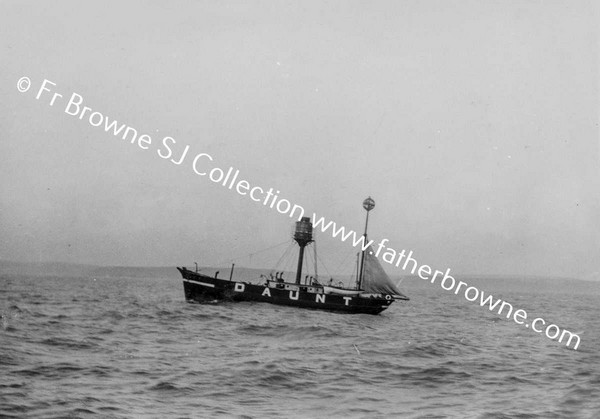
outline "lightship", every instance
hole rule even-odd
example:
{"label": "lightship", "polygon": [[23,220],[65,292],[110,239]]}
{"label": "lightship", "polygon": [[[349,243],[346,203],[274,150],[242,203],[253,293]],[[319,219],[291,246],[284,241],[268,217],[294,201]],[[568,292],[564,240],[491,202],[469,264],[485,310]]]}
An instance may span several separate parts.
{"label": "lightship", "polygon": [[[313,227],[309,217],[304,217],[295,223],[293,238],[299,248],[297,268],[294,282],[287,282],[283,277],[283,272],[261,276],[265,282],[258,284],[245,280],[233,279],[233,265],[229,279],[218,278],[218,272],[212,276],[182,267],[177,267],[183,278],[184,291],[186,300],[200,302],[220,300],[237,302],[244,301],[260,302],[304,308],[349,313],[379,314],[397,300],[410,300],[407,296],[401,293],[385,272],[370,246],[358,253],[356,281],[354,287],[320,283],[319,275],[302,277],[304,255],[306,246],[313,241]],[[366,211],[364,243],[368,243],[367,236],[369,213],[375,206],[374,200],[369,197],[363,201],[363,207]]]}

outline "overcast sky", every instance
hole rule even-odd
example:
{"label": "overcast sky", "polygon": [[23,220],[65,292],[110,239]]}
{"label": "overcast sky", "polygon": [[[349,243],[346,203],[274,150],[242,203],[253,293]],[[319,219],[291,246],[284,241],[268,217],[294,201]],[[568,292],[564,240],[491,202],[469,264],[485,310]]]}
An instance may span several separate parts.
{"label": "overcast sky", "polygon": [[[460,1],[136,2],[1,2],[0,164],[0,259],[28,261],[61,261],[110,265],[192,265],[193,260],[207,265],[283,242],[290,236],[290,218],[197,175],[189,162],[178,166],[156,155],[162,137],[175,138],[174,154],[189,144],[191,157],[204,152],[215,158],[211,167],[236,168],[250,184],[280,190],[282,197],[348,227],[360,230],[365,222],[361,201],[371,194],[377,205],[370,220],[370,238],[388,238],[391,248],[412,250],[420,263],[464,273],[568,276],[588,278],[600,272],[599,63],[598,7],[592,1]],[[86,106],[151,136],[153,146],[145,151],[63,112],[72,92],[82,95]],[[353,248],[321,233],[318,240],[321,257],[333,270]],[[51,108],[49,94],[34,98],[43,79],[50,79],[64,98]],[[17,81],[27,75],[33,84],[27,93],[17,91]]]}

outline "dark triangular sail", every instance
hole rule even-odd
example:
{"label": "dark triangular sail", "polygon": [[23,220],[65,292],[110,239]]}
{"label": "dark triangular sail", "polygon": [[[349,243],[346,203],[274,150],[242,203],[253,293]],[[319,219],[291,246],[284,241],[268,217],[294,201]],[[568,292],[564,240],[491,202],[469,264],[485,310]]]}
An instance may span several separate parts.
{"label": "dark triangular sail", "polygon": [[372,248],[370,247],[365,251],[363,277],[361,287],[366,293],[381,294],[387,294],[396,296],[396,298],[407,299],[397,288],[383,269]]}

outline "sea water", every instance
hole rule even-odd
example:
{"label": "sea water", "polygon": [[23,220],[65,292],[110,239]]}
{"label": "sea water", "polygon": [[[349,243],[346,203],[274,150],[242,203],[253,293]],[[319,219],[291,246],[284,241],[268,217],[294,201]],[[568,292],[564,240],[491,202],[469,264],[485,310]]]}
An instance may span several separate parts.
{"label": "sea water", "polygon": [[189,304],[184,300],[182,283],[175,273],[171,278],[81,278],[0,276],[0,417],[195,418],[233,417],[246,418],[385,418],[396,417],[421,418],[507,418],[600,417],[600,379],[599,286],[587,283],[578,290],[577,281],[549,287],[541,280],[524,287],[493,281],[487,283],[499,297],[582,336],[576,351],[438,287],[410,279],[400,285],[411,301],[397,302],[379,316],[341,314],[256,303]]}

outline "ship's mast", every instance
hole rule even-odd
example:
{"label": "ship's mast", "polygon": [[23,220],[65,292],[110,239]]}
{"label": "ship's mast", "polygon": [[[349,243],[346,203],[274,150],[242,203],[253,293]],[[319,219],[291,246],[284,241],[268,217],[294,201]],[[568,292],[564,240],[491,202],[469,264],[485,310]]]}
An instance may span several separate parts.
{"label": "ship's mast", "polygon": [[297,271],[295,284],[300,284],[301,277],[304,252],[304,248],[308,243],[312,242],[312,224],[309,217],[303,217],[301,220],[296,222],[296,228],[294,234],[294,239],[298,244],[300,248],[299,253]]}
{"label": "ship's mast", "polygon": [[364,248],[367,242],[367,231],[368,225],[369,213],[375,206],[375,202],[370,196],[363,201],[363,207],[367,212],[365,226],[365,231],[363,237],[363,249],[361,253],[361,259],[359,275],[357,283],[357,289],[360,289],[363,280],[364,270],[365,251]]}

